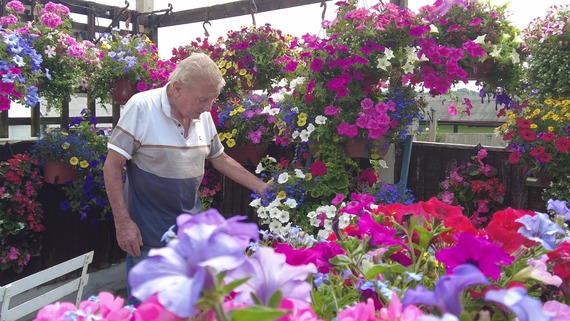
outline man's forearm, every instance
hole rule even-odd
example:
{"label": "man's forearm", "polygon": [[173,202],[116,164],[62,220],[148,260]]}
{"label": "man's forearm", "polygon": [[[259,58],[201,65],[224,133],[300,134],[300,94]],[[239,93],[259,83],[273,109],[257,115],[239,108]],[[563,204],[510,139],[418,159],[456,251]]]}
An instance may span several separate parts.
{"label": "man's forearm", "polygon": [[261,180],[256,176],[250,172],[240,164],[227,155],[223,154],[223,155],[214,159],[211,159],[212,165],[220,172],[225,175],[232,180],[249,189],[257,191],[261,193],[267,188],[267,184]]}

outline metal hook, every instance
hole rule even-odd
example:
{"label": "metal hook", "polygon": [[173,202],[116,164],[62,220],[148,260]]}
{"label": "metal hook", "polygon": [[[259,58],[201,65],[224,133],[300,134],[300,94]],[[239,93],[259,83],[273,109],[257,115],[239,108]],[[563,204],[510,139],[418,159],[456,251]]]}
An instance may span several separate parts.
{"label": "metal hook", "polygon": [[325,18],[325,15],[327,7],[326,0],[322,0],[320,6],[321,7],[323,7],[322,16],[322,20],[326,19]]}
{"label": "metal hook", "polygon": [[251,0],[251,8],[250,8],[252,19],[253,24],[254,28],[256,26],[255,15],[258,11],[257,12],[257,7],[255,1],[256,0]]}
{"label": "metal hook", "polygon": [[203,24],[203,26],[205,37],[209,37],[210,36],[208,30],[206,28],[206,24],[209,24],[211,27],[211,23],[208,21],[204,21]]}
{"label": "metal hook", "polygon": [[209,20],[209,7],[207,7],[206,10],[205,19],[203,23],[203,26],[205,37],[209,37],[210,36],[208,30],[206,28],[206,24],[209,24],[211,27],[211,24]]}
{"label": "metal hook", "polygon": [[126,0],[124,1],[126,2],[124,2],[126,6],[125,9],[129,7],[130,5],[130,3]]}
{"label": "metal hook", "polygon": [[173,9],[173,5],[170,3],[168,3],[168,10],[166,12],[167,16],[168,15],[172,14]]}

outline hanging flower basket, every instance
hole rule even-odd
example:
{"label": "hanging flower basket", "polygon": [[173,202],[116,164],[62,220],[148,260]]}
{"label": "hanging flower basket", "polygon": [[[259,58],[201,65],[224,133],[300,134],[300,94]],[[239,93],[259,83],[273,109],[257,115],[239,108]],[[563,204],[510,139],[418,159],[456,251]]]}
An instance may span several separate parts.
{"label": "hanging flower basket", "polygon": [[392,138],[393,137],[385,135],[376,140],[360,138],[356,138],[349,141],[345,143],[344,147],[346,156],[353,158],[369,158],[373,155],[381,159],[386,155],[389,149]]}
{"label": "hanging flower basket", "polygon": [[244,145],[237,145],[231,148],[225,148],[225,153],[241,164],[258,164],[263,157],[267,155],[267,145],[261,144],[256,144],[251,143]]}
{"label": "hanging flower basket", "polygon": [[487,59],[482,62],[478,61],[473,64],[468,71],[468,79],[471,80],[477,80],[482,81],[487,79],[491,72],[494,67],[494,60],[492,59]]}
{"label": "hanging flower basket", "polygon": [[125,105],[127,102],[137,91],[135,87],[127,78],[122,77],[117,79],[116,79],[113,85],[111,92],[113,100],[116,104]]}
{"label": "hanging flower basket", "polygon": [[49,162],[44,165],[43,170],[43,176],[44,182],[56,185],[60,184],[65,184],[76,179],[78,173],[77,169],[62,162]]}

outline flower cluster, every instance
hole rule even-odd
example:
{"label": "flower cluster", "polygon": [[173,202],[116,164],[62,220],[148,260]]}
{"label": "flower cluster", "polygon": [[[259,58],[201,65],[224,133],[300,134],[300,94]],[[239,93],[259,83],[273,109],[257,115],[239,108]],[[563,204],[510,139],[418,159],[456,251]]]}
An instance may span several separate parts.
{"label": "flower cluster", "polygon": [[41,75],[42,56],[36,50],[34,46],[34,42],[39,35],[33,33],[27,26],[22,27],[18,27],[18,15],[24,13],[24,6],[18,1],[12,1],[5,5],[9,15],[0,19],[0,36],[2,40],[0,44],[0,110],[9,110],[12,101],[17,101],[27,106],[32,107],[36,105],[39,100],[37,84],[37,80]]}
{"label": "flower cluster", "polygon": [[515,104],[513,108],[505,112],[509,120],[498,129],[504,140],[508,141],[507,149],[510,153],[510,164],[521,164],[528,176],[545,174],[552,177],[567,174],[570,154],[570,99],[546,99],[543,103],[538,100],[525,101],[521,104]]}
{"label": "flower cluster", "polygon": [[220,139],[227,148],[231,148],[237,145],[258,144],[266,145],[274,140],[274,133],[273,129],[275,121],[275,115],[279,109],[272,101],[257,94],[252,94],[241,98],[235,97],[229,101],[220,104],[215,107],[217,113],[218,121],[217,126]]}
{"label": "flower cluster", "polygon": [[566,98],[570,97],[570,80],[563,75],[569,73],[570,59],[570,5],[562,5],[560,6],[552,6],[547,13],[545,17],[537,18],[531,22],[527,28],[523,30],[529,56],[526,76],[532,87],[541,98]]}
{"label": "flower cluster", "polygon": [[78,137],[83,143],[81,152],[90,155],[89,158],[82,160],[76,157],[70,164],[78,169],[78,174],[76,178],[65,184],[62,188],[65,194],[65,198],[60,205],[61,209],[80,215],[81,219],[90,219],[95,223],[99,220],[106,220],[111,219],[111,208],[108,201],[104,183],[103,172],[103,166],[106,158],[107,150],[107,144],[110,133],[109,129],[97,129],[96,117],[87,116],[84,109],[81,117],[74,117],[71,122],[71,126],[72,135]]}
{"label": "flower cluster", "polygon": [[257,27],[244,27],[238,31],[229,31],[223,43],[225,49],[224,54],[217,62],[230,90],[236,87],[246,90],[252,89],[265,90],[270,93],[273,87],[278,83],[285,70],[287,62],[292,61],[298,39],[279,30],[272,28],[270,24]]}
{"label": "flower cluster", "polygon": [[491,218],[490,216],[497,210],[501,208],[506,192],[505,187],[496,175],[498,170],[488,164],[484,164],[484,160],[487,156],[487,150],[483,148],[478,151],[476,155],[471,158],[467,163],[454,166],[446,180],[440,183],[440,192],[437,197],[446,204],[462,206],[464,214],[469,217],[473,225],[477,227],[486,226]]}
{"label": "flower cluster", "polygon": [[[420,8],[420,16],[429,23],[429,32],[420,45],[428,60],[425,64],[431,64],[444,58],[447,66],[446,71],[448,77],[455,77],[464,81],[468,78],[486,82],[485,90],[492,91],[498,87],[512,89],[518,87],[522,73],[522,63],[521,59],[523,40],[520,32],[507,17],[507,9],[508,5],[496,6],[484,1],[474,0],[456,0],[454,1],[437,1],[433,4]],[[449,68],[451,59],[455,68]],[[444,74],[439,74],[438,78],[443,78]],[[428,77],[423,77],[425,82]],[[425,75],[425,69],[421,73]]]}
{"label": "flower cluster", "polygon": [[[334,232],[325,239],[312,238],[297,227],[291,227],[286,236],[262,230],[260,236],[256,223],[242,223],[243,217],[224,219],[215,209],[194,215],[183,214],[178,217],[176,238],[163,248],[151,250],[149,257],[134,267],[128,278],[134,296],[144,302],[118,320],[126,320],[134,316],[134,320],[179,320],[183,319],[216,321],[235,320],[317,321],[326,320],[346,321],[359,320],[379,321],[474,320],[535,320],[564,321],[570,314],[570,259],[570,239],[565,221],[570,221],[570,211],[565,201],[548,200],[548,214],[509,208],[494,213],[487,228],[475,228],[459,206],[448,205],[435,198],[414,204],[375,205],[373,200],[355,195],[350,202],[340,206],[348,216],[347,224],[334,224]],[[122,301],[105,295],[105,304],[117,303],[104,309],[95,307],[89,311],[83,302],[78,308],[58,303],[42,308],[36,320],[63,315],[66,311],[81,318],[82,314],[103,318],[111,310],[122,311]]]}
{"label": "flower cluster", "polygon": [[102,34],[100,50],[97,54],[97,59],[92,67],[93,69],[88,79],[87,90],[91,94],[93,99],[99,99],[101,103],[111,103],[111,98],[110,90],[117,79],[122,78],[126,78],[131,84],[135,86],[136,91],[142,91],[163,86],[167,81],[170,73],[175,67],[174,62],[167,60],[163,60],[159,58],[157,48],[146,35],[139,34],[137,35],[129,34],[123,35],[118,29],[114,29],[111,33]]}
{"label": "flower cluster", "polygon": [[37,197],[43,183],[39,170],[38,159],[32,157],[28,154],[18,154],[4,162],[0,162],[0,270],[12,269],[17,272],[21,271],[33,255],[38,255],[41,247],[40,233],[45,229],[43,222],[43,211]]}

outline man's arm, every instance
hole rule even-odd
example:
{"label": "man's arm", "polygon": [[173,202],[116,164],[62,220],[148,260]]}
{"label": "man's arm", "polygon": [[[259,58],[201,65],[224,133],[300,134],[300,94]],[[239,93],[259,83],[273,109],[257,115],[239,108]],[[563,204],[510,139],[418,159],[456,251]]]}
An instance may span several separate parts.
{"label": "man's arm", "polygon": [[239,163],[224,153],[215,158],[209,158],[214,168],[234,181],[251,190],[257,191],[262,195],[265,190],[269,185],[261,180],[256,176],[250,172]]}
{"label": "man's arm", "polygon": [[123,189],[122,171],[126,161],[126,157],[115,151],[109,150],[103,169],[104,173],[104,179],[106,191],[112,209],[116,231],[116,236],[118,244],[124,251],[137,258],[141,254],[140,249],[143,244],[139,228],[131,218],[127,208],[124,196]]}

